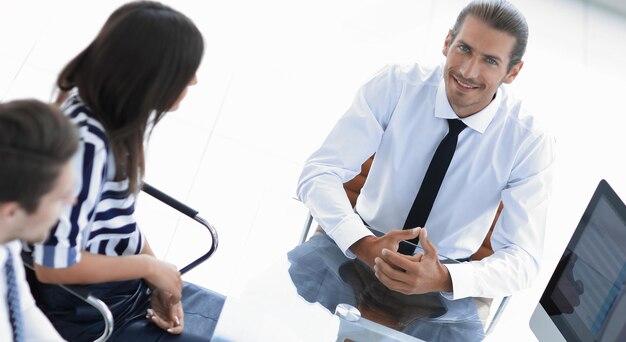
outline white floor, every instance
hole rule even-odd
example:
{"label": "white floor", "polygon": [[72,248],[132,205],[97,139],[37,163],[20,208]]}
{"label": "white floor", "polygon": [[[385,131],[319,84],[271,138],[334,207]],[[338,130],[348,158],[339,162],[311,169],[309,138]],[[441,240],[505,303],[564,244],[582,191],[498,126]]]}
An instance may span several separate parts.
{"label": "white floor", "polygon": [[[441,49],[447,30],[466,1],[454,0],[413,1],[409,0],[225,1],[186,1],[166,2],[194,19],[206,38],[205,58],[198,72],[199,84],[191,89],[179,111],[169,115],[155,130],[149,149],[147,181],[195,207],[220,230],[220,246],[216,255],[185,278],[228,295],[245,279],[296,245],[307,210],[294,198],[296,181],[305,158],[316,148],[348,105],[359,86],[385,64],[419,62],[432,65],[442,61]],[[623,150],[626,146],[626,134],[621,133],[625,113],[621,91],[626,74],[625,54],[626,17],[579,0],[513,0],[528,18],[531,34],[523,71],[511,86],[555,135],[559,146],[559,168],[548,232],[544,271],[532,289],[514,296],[491,339],[498,340],[513,336],[529,339],[527,323],[534,306],[598,181],[604,177],[626,199],[626,163]],[[58,71],[94,37],[108,15],[124,1],[0,1],[0,102],[29,96],[49,101]],[[203,249],[203,233],[190,223],[166,211],[144,196],[141,200],[139,214],[144,232],[159,255],[180,265]]]}

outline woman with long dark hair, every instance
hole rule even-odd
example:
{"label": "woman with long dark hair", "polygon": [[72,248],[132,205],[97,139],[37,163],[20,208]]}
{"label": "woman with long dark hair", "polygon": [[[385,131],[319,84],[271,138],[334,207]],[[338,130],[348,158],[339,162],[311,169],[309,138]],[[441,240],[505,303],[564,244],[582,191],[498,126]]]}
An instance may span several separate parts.
{"label": "woman with long dark hair", "polygon": [[46,242],[36,245],[33,252],[40,296],[39,302],[59,332],[68,340],[91,340],[101,332],[102,324],[98,312],[80,309],[82,304],[50,284],[81,284],[109,305],[114,315],[115,325],[113,340],[166,340],[171,337],[181,340],[205,339],[211,336],[223,304],[223,296],[191,284],[183,283],[175,266],[157,259],[134,220],[135,199],[141,187],[144,173],[144,140],[166,112],[176,110],[186,94],[188,86],[197,83],[195,75],[201,61],[204,47],[202,35],[190,19],[170,7],[155,2],[141,1],[123,5],[110,16],[94,41],[65,66],[56,81],[61,93],[57,102],[79,129],[81,142],[75,168],[80,177],[76,204],[64,214]]}

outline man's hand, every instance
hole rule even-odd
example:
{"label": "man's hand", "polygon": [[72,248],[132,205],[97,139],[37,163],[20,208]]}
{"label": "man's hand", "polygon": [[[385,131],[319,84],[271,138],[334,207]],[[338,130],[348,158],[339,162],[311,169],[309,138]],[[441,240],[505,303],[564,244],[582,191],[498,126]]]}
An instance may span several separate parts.
{"label": "man's hand", "polygon": [[151,304],[151,309],[148,309],[146,318],[162,329],[172,334],[181,334],[184,328],[184,314],[182,308],[182,301],[173,302],[172,295],[165,291],[154,289],[152,293]]}
{"label": "man's hand", "polygon": [[353,253],[357,256],[357,258],[366,263],[370,268],[374,268],[374,259],[382,256],[383,249],[387,249],[395,252],[398,250],[400,242],[404,240],[409,240],[418,236],[420,229],[415,227],[415,229],[405,230],[394,230],[380,237],[371,236],[367,236],[354,243],[350,248]]}
{"label": "man's hand", "polygon": [[377,278],[386,286],[390,289],[408,295],[439,291],[452,291],[452,282],[448,270],[439,260],[435,246],[427,239],[427,233],[426,229],[419,229],[419,238],[425,253],[418,253],[412,256],[407,256],[388,249],[382,250],[382,256],[375,259],[374,271]]}

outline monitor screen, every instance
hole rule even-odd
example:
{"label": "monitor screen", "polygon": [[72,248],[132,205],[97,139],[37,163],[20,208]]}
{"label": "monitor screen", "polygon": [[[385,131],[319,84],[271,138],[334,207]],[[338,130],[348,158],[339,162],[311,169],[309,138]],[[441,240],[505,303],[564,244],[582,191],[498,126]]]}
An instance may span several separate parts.
{"label": "monitor screen", "polygon": [[626,341],[626,293],[625,289],[626,275],[626,208],[624,204],[610,187],[603,179],[598,186],[553,274],[541,299],[541,304],[563,336],[568,341]]}

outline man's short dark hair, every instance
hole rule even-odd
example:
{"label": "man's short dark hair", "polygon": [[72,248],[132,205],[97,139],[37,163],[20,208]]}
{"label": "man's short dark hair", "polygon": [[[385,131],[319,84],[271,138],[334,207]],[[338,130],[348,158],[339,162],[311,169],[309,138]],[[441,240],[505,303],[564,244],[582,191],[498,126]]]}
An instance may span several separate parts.
{"label": "man's short dark hair", "polygon": [[525,18],[520,11],[507,1],[499,0],[477,0],[471,2],[460,12],[452,29],[450,30],[451,40],[454,41],[467,15],[471,15],[497,30],[505,32],[516,38],[516,43],[513,48],[510,55],[510,61],[508,66],[508,70],[520,62],[525,52],[528,39],[528,26]]}
{"label": "man's short dark hair", "polygon": [[72,123],[57,108],[35,100],[17,100],[6,103],[0,103],[0,203],[9,202],[16,202],[29,213],[36,211],[41,197],[51,191],[57,180],[61,170],[75,153],[78,147],[78,135]]}

